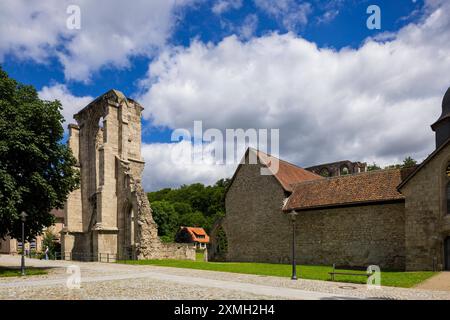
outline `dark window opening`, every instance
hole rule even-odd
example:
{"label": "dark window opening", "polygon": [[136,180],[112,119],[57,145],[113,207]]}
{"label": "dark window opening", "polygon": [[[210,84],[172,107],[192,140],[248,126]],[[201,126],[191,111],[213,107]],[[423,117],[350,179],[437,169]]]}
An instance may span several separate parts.
{"label": "dark window opening", "polygon": [[447,205],[447,214],[450,214],[450,181],[447,185],[446,193]]}
{"label": "dark window opening", "polygon": [[330,174],[327,168],[323,168],[320,172],[320,175],[324,177],[329,177],[330,175]]}
{"label": "dark window opening", "polygon": [[343,175],[348,175],[350,173],[348,167],[344,166],[341,168],[341,170],[340,174]]}

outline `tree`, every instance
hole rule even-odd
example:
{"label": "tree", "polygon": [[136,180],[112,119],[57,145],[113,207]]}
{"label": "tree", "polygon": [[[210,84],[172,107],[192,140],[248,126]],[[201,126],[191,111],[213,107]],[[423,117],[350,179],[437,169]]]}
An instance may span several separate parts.
{"label": "tree", "polygon": [[207,233],[209,232],[215,221],[225,214],[225,192],[230,183],[230,179],[220,179],[212,186],[205,186],[200,183],[196,183],[189,185],[183,185],[179,188],[173,189],[166,188],[158,191],[148,193],[148,199],[153,209],[153,213],[155,221],[158,225],[158,233],[165,242],[170,238],[173,240],[173,236],[178,230],[180,226],[192,226],[203,227]]}
{"label": "tree", "polygon": [[173,241],[174,237],[179,225],[179,215],[175,210],[173,204],[167,201],[163,200],[164,201],[156,201],[151,204],[153,213],[153,217],[158,226],[158,234],[162,239],[163,241],[168,242]]}
{"label": "tree", "polygon": [[207,221],[203,213],[199,211],[195,211],[185,215],[181,217],[180,221],[182,226],[199,227],[205,227],[207,222]]}
{"label": "tree", "polygon": [[48,255],[50,259],[54,258],[54,256],[56,253],[56,238],[54,234],[50,230],[46,230],[44,234],[42,245],[43,245],[43,249],[44,253],[45,251],[48,246],[49,252],[48,250]]}
{"label": "tree", "polygon": [[76,162],[69,147],[61,143],[64,132],[62,125],[63,121],[61,102],[57,101],[44,101],[39,98],[35,89],[31,86],[23,85],[10,78],[0,67],[0,238],[9,235],[18,239],[21,235],[21,221],[19,215],[24,210],[28,215],[26,223],[26,234],[27,240],[31,240],[37,235],[42,233],[43,228],[51,226],[54,222],[54,218],[49,211],[54,208],[62,208],[69,193],[78,187],[79,179],[78,170],[74,167]]}
{"label": "tree", "polygon": [[367,170],[368,171],[380,170],[382,168],[380,167],[379,167],[374,161],[372,165],[368,165]]}
{"label": "tree", "polygon": [[416,165],[417,163],[416,159],[415,161],[411,156],[409,156],[404,159],[402,167],[405,168],[411,167]]}

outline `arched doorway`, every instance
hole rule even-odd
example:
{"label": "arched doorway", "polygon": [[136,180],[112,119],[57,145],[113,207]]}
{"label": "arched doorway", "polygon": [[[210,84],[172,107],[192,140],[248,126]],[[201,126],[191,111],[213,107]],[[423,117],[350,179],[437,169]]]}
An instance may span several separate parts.
{"label": "arched doorway", "polygon": [[134,211],[131,205],[129,205],[126,210],[124,214],[124,251],[123,253],[126,259],[134,259],[135,237],[135,216]]}
{"label": "arched doorway", "polygon": [[450,236],[449,236],[445,238],[444,243],[444,266],[446,271],[450,271]]}
{"label": "arched doorway", "polygon": [[210,255],[211,261],[226,261],[226,259],[228,251],[228,243],[227,236],[223,227],[219,224],[211,233],[211,239],[212,237],[211,246],[211,251]]}

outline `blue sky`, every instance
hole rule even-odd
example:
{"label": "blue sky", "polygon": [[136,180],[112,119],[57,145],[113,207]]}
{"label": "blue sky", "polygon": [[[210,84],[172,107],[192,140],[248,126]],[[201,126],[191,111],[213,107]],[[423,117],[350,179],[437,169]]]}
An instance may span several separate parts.
{"label": "blue sky", "polygon": [[[370,0],[320,1],[311,1],[314,10],[308,18],[310,22],[305,25],[300,25],[293,29],[287,29],[279,20],[260,9],[251,1],[242,1],[242,6],[238,9],[231,9],[220,15],[212,13],[212,8],[218,1],[202,1],[194,5],[183,8],[178,14],[174,27],[174,31],[167,40],[170,45],[179,45],[187,47],[193,39],[199,39],[203,42],[219,42],[225,37],[236,33],[222,23],[226,22],[233,26],[242,25],[246,17],[253,14],[258,16],[258,25],[253,35],[257,37],[272,32],[285,33],[291,31],[321,47],[330,47],[338,49],[345,47],[359,47],[366,38],[383,32],[396,31],[408,23],[418,19],[420,15],[410,16],[413,12],[421,9],[424,5],[423,1],[402,0],[368,1]],[[128,95],[133,96],[139,90],[137,82],[145,76],[149,63],[154,57],[139,56],[130,58],[130,66],[126,68],[120,68],[106,67],[99,71],[94,73],[91,82],[86,84],[76,81],[65,81],[63,67],[55,57],[49,59],[43,64],[28,59],[18,58],[13,54],[6,54],[1,65],[12,77],[24,83],[31,84],[39,90],[44,86],[54,83],[66,83],[71,92],[75,95],[80,96],[90,95],[97,96],[112,88],[118,88]],[[366,26],[366,21],[369,16],[366,12],[367,7],[373,4],[379,5],[382,10],[382,30],[369,30]],[[328,11],[333,12],[338,11],[337,15],[329,21],[319,22]],[[295,1],[300,4],[306,1]],[[35,10],[40,10],[38,5]],[[62,3],[64,9],[66,5]]]}
{"label": "blue sky", "polygon": [[[234,166],[166,166],[168,154],[175,146],[170,140],[171,131],[180,127],[190,128],[194,120],[202,120],[207,128],[278,128],[281,136],[280,156],[303,166],[346,159],[387,164],[399,161],[409,154],[421,160],[434,148],[430,122],[438,116],[443,92],[450,84],[450,77],[443,72],[448,65],[449,34],[448,2],[439,0],[333,1],[258,0],[106,1],[48,1],[31,5],[24,1],[2,1],[0,17],[0,59],[2,67],[18,81],[35,86],[44,99],[59,99],[63,102],[67,119],[91,99],[114,87],[141,102],[146,109],[143,121],[143,152],[147,165],[144,181],[147,190],[199,181],[207,183],[232,174]],[[65,10],[70,3],[79,5],[81,12],[81,29],[68,31],[65,23],[68,16]],[[366,26],[368,5],[378,5],[381,10],[381,30],[369,30]]]}

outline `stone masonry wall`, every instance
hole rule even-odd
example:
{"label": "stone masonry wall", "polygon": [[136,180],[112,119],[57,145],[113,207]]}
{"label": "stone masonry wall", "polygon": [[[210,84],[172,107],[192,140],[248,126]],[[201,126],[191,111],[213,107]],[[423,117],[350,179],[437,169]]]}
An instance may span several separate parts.
{"label": "stone masonry wall", "polygon": [[446,215],[446,186],[450,182],[450,178],[446,176],[446,168],[450,161],[450,145],[447,145],[417,172],[400,190],[406,196],[405,209],[406,215],[405,226],[406,270],[431,270],[435,269],[442,270],[444,265],[444,239],[450,235],[450,215]]}
{"label": "stone masonry wall", "polygon": [[236,261],[286,263],[290,261],[290,250],[291,229],[288,218],[281,210],[286,194],[274,176],[266,175],[260,175],[260,165],[253,165],[247,164],[239,167],[238,172],[226,195],[225,203],[226,207],[226,214],[223,220],[222,225],[228,239],[228,252],[225,260]]}
{"label": "stone masonry wall", "polygon": [[195,259],[195,248],[191,246],[174,244],[169,245],[161,242],[157,234],[157,226],[153,220],[150,205],[141,185],[141,178],[145,163],[141,155],[141,126],[142,106],[115,90],[111,90],[96,99],[74,116],[78,124],[69,126],[70,132],[69,145],[77,158],[81,179],[81,187],[69,195],[65,208],[66,227],[62,230],[62,251],[67,255],[97,257],[101,254],[111,254],[121,258],[159,259],[164,258]]}
{"label": "stone masonry wall", "polygon": [[[362,266],[366,267],[370,264],[376,264],[382,268],[403,269],[405,260],[404,245],[404,202],[397,203],[347,207],[305,211],[300,213],[297,219],[297,263],[323,265]],[[239,170],[226,196],[226,214],[221,225],[226,232],[228,243],[228,252],[226,257],[227,261],[247,261],[281,263],[290,263],[291,257],[292,225],[286,214],[280,211],[286,194],[273,176],[260,176],[260,165],[242,165]]]}
{"label": "stone masonry wall", "polygon": [[196,252],[195,247],[190,244],[172,243],[163,243],[157,235],[157,225],[152,216],[152,211],[146,195],[140,183],[135,183],[132,192],[132,200],[133,206],[136,206],[138,214],[137,215],[137,233],[136,254],[138,259],[179,259],[196,260]]}
{"label": "stone masonry wall", "polygon": [[365,267],[372,264],[377,265],[384,269],[390,269],[403,270],[405,265],[404,230],[404,202],[399,203],[367,205],[363,206],[350,206],[317,210],[301,211],[297,217],[297,249],[298,263],[307,264],[331,265],[335,263],[338,266]]}

